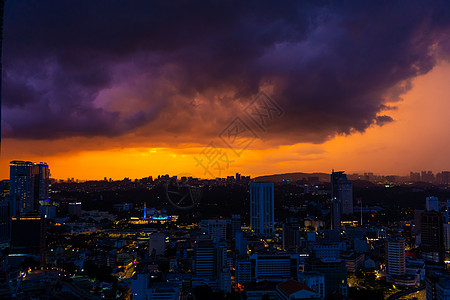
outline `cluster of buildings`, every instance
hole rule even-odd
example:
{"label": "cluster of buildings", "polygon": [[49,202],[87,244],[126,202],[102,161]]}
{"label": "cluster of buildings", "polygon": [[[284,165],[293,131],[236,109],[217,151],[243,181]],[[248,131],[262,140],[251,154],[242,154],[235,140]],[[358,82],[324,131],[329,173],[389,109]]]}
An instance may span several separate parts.
{"label": "cluster of buildings", "polygon": [[[347,298],[356,274],[372,274],[374,278],[403,287],[426,286],[427,299],[447,299],[450,295],[450,278],[446,270],[450,248],[450,200],[443,201],[436,197],[426,197],[424,210],[414,210],[414,220],[406,221],[395,220],[379,226],[362,226],[359,220],[358,202],[353,201],[353,184],[344,172],[331,172],[330,189],[327,194],[307,190],[311,185],[302,186],[307,197],[328,198],[328,210],[324,218],[311,215],[305,218],[289,217],[277,222],[274,183],[250,182],[250,178],[238,174],[234,177],[211,181],[212,185],[248,185],[249,196],[248,219],[236,213],[228,217],[205,218],[194,224],[180,224],[175,216],[163,209],[147,208],[146,201],[141,208],[127,202],[112,204],[110,211],[84,210],[81,202],[74,198],[56,202],[50,199],[51,186],[48,164],[12,160],[9,186],[1,189],[3,199],[0,203],[0,245],[3,249],[10,248],[9,255],[0,260],[4,276],[11,278],[21,269],[12,267],[14,260],[23,255],[31,255],[38,260],[41,266],[64,269],[69,276],[99,276],[97,272],[106,272],[109,279],[94,288],[118,297],[117,285],[112,285],[111,278],[115,278],[123,289],[129,289],[131,299],[190,299],[200,289],[207,287],[212,292],[239,293],[249,299],[324,299],[328,296]],[[119,186],[149,185],[173,181],[208,184],[195,178],[176,178],[167,175],[138,181],[122,181]],[[61,231],[64,239],[47,241],[48,231]],[[383,209],[370,208],[366,213],[377,214]],[[116,218],[138,212],[141,217]],[[289,206],[288,211],[298,211]],[[107,179],[104,184],[113,183]]]}

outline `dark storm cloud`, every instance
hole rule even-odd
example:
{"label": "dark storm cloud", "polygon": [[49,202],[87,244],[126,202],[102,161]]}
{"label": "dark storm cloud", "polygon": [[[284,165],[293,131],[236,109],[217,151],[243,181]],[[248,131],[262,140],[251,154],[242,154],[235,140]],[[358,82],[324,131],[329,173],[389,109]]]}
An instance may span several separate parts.
{"label": "dark storm cloud", "polygon": [[381,125],[394,120],[384,112],[393,108],[388,104],[399,100],[401,95],[411,88],[410,80],[431,70],[439,57],[446,56],[450,23],[449,4],[442,2],[399,1],[390,3],[291,1],[280,3],[265,1],[225,1],[221,2],[157,1],[8,1],[5,12],[3,65],[4,69],[3,120],[4,135],[11,138],[51,139],[78,136],[118,136],[132,132],[161,139],[168,135],[190,137],[194,140],[210,139],[263,88],[270,88],[270,94],[287,113],[270,128],[270,136],[283,136],[286,143],[307,142],[320,143],[336,134],[363,131],[373,124]]}

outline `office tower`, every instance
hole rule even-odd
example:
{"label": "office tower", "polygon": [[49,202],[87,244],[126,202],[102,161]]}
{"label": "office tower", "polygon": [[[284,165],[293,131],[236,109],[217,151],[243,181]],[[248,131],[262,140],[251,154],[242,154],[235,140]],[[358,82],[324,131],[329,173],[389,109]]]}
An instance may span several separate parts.
{"label": "office tower", "polygon": [[439,202],[437,197],[431,196],[430,197],[426,197],[426,210],[429,211],[435,211],[439,212]]}
{"label": "office tower", "polygon": [[287,251],[289,249],[296,249],[299,247],[300,243],[300,235],[299,224],[297,223],[285,223],[287,224],[283,224],[283,233],[282,231],[283,237],[282,241],[283,243],[283,249]]}
{"label": "office tower", "polygon": [[30,253],[39,254],[41,264],[45,264],[46,232],[46,222],[43,216],[37,215],[33,216],[29,216],[11,217],[11,253]]}
{"label": "office tower", "polygon": [[405,261],[405,241],[403,237],[397,236],[399,237],[394,237],[387,242],[386,245],[385,258],[385,262],[387,270],[388,280],[389,280],[394,276],[401,276],[405,275],[406,270]]}
{"label": "office tower", "polygon": [[236,182],[237,184],[241,184],[241,174],[240,173],[236,173],[235,178],[236,176]]}
{"label": "office tower", "polygon": [[162,233],[157,232],[152,234],[151,234],[149,238],[149,254],[150,256],[154,255],[159,256],[163,256],[165,252],[165,243],[166,235]]}
{"label": "office tower", "polygon": [[442,265],[444,262],[445,249],[444,242],[443,218],[442,214],[438,212],[433,210],[434,211],[428,211],[421,213],[421,245],[422,257],[427,263],[432,264]]}
{"label": "office tower", "polygon": [[42,202],[48,201],[49,195],[49,180],[50,173],[47,164],[43,163],[38,164],[27,161],[11,161],[10,166],[10,210],[11,216],[15,216],[39,212],[39,203]]}
{"label": "office tower", "polygon": [[256,234],[261,235],[271,235],[274,231],[274,183],[250,183],[250,224],[251,228]]}
{"label": "office tower", "polygon": [[242,216],[234,214],[236,215],[232,215],[231,222],[231,238],[234,239],[235,239],[236,233],[241,231],[241,217]]}
{"label": "office tower", "polygon": [[215,243],[210,240],[200,240],[196,242],[195,249],[194,274],[192,282],[192,287],[205,284],[211,287],[213,291],[218,291],[222,290],[226,292],[231,292],[231,275],[229,267],[227,265],[227,259],[228,261],[226,244],[222,243]]}
{"label": "office tower", "polygon": [[324,274],[325,280],[325,292],[327,295],[337,293],[342,293],[343,288],[347,283],[347,270],[346,265],[344,260],[340,259],[314,259],[310,262],[311,266],[311,270],[314,272],[318,272]]}
{"label": "office tower", "polygon": [[[50,173],[49,168],[47,164],[42,162],[40,163],[35,165],[35,195],[37,196],[35,200],[41,204],[49,201],[49,197],[50,175]],[[39,203],[36,203],[36,207],[38,207]]]}
{"label": "office tower", "polygon": [[332,207],[332,229],[340,229],[340,218],[341,214],[353,214],[353,195],[352,182],[348,180],[346,175],[342,172],[335,172],[333,171],[331,175],[331,185]]}
{"label": "office tower", "polygon": [[16,216],[25,213],[32,213],[34,209],[34,164],[30,162],[18,161],[12,161],[10,164],[10,210],[11,216]]}

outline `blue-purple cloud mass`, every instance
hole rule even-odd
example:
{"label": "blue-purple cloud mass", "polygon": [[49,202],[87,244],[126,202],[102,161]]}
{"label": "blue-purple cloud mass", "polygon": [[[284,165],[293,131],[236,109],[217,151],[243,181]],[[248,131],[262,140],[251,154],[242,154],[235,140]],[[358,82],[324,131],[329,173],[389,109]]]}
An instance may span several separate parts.
{"label": "blue-purple cloud mass", "polygon": [[270,128],[269,135],[285,137],[283,143],[309,142],[320,143],[337,134],[363,131],[373,124],[382,125],[393,120],[385,112],[411,87],[410,80],[431,70],[439,60],[448,58],[450,25],[450,3],[445,1],[390,1],[386,2],[346,1],[103,1],[8,1],[5,8],[3,52],[3,137],[19,139],[56,139],[81,136],[86,137],[102,136],[115,137],[131,133],[154,140],[176,137],[180,141],[211,139],[263,89],[286,111]]}

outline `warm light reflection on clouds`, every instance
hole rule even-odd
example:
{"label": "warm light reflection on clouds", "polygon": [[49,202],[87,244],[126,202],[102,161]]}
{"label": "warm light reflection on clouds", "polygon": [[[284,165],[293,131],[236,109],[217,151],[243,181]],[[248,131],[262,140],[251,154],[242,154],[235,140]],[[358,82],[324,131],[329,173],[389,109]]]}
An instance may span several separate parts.
{"label": "warm light reflection on clouds", "polygon": [[[350,172],[361,172],[368,171],[387,174],[406,174],[410,171],[427,170],[439,171],[450,169],[450,156],[448,155],[450,146],[450,91],[447,86],[450,76],[450,64],[441,64],[428,74],[417,78],[413,82],[413,89],[403,97],[404,101],[397,103],[398,109],[388,112],[396,121],[382,126],[373,126],[363,133],[356,133],[349,136],[338,136],[322,144],[300,143],[293,145],[274,146],[274,140],[258,141],[253,144],[238,157],[229,150],[226,151],[232,161],[229,167],[220,174],[221,176],[232,175],[236,172],[253,176],[257,175],[292,172],[328,172],[333,168]],[[9,178],[9,161],[15,159],[38,161],[45,161],[50,165],[52,176],[57,178],[101,179],[105,177],[119,179],[126,177],[139,178],[161,174],[169,174],[173,175],[190,173],[199,177],[209,177],[196,163],[194,157],[203,150],[203,146],[191,143],[180,143],[171,145],[150,142],[155,146],[148,148],[149,140],[131,135],[119,138],[76,138],[53,141],[19,141],[8,139],[2,142],[2,156],[0,168],[2,178]],[[196,140],[194,135],[190,140]]]}

